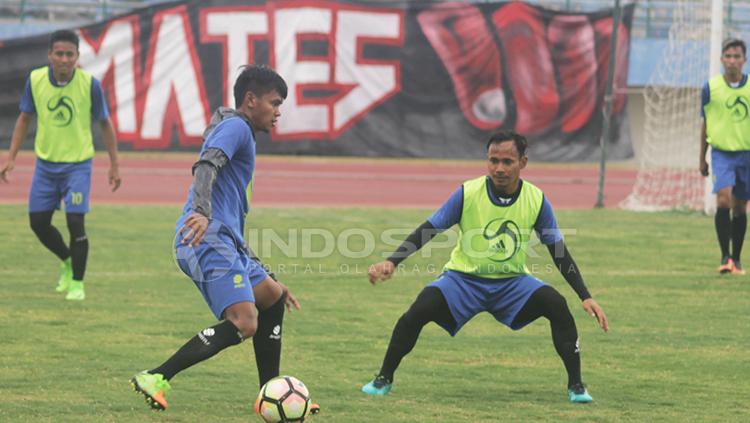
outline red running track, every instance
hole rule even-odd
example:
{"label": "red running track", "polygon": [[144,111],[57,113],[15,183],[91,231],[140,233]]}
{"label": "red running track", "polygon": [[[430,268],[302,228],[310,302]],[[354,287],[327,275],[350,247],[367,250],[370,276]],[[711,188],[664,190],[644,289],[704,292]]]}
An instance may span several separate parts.
{"label": "red running track", "polygon": [[[381,159],[258,156],[252,207],[344,207],[437,208],[464,180],[486,174],[485,161],[452,161],[417,159]],[[97,204],[183,204],[191,179],[191,166],[197,156],[193,153],[141,154],[135,153],[123,153],[119,169],[124,183],[117,192],[111,193],[107,184],[108,157],[99,154],[95,159],[92,180],[92,203]],[[530,163],[521,176],[542,188],[555,208],[591,208],[595,205],[598,183],[598,167],[593,164],[540,164]],[[18,158],[9,184],[0,184],[0,203],[26,203],[33,172],[34,155],[25,151]],[[605,207],[614,207],[630,193],[636,176],[635,169],[611,166],[606,175]]]}

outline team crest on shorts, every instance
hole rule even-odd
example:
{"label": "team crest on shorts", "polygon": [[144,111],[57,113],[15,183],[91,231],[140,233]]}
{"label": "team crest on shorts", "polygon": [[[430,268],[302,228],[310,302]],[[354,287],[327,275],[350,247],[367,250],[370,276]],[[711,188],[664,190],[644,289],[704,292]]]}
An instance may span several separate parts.
{"label": "team crest on shorts", "polygon": [[233,280],[235,288],[239,288],[244,287],[243,279],[241,274],[235,274]]}

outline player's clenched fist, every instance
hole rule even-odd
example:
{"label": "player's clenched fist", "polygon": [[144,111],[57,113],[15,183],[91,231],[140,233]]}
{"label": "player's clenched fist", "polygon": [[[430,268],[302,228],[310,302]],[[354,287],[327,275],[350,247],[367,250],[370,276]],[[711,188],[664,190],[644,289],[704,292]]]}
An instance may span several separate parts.
{"label": "player's clenched fist", "polygon": [[394,263],[390,261],[387,260],[374,264],[370,267],[368,271],[368,275],[370,283],[375,284],[386,280],[392,277],[395,267]]}

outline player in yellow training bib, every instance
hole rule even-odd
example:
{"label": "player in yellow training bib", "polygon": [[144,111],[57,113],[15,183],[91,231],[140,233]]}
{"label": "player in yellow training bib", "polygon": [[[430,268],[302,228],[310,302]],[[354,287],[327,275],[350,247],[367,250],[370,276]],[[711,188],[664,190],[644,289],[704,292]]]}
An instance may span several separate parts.
{"label": "player in yellow training bib", "polygon": [[391,278],[399,263],[443,231],[457,224],[459,228],[459,238],[450,258],[439,278],[424,289],[396,324],[380,371],[376,378],[361,388],[365,394],[384,395],[390,392],[395,372],[401,361],[413,348],[424,325],[434,321],[453,336],[476,314],[485,311],[490,313],[500,322],[516,331],[542,316],[550,321],[554,345],[568,373],[568,397],[571,402],[582,403],[593,401],[582,382],[577,329],[564,297],[553,288],[530,274],[526,266],[526,249],[533,231],[547,247],[556,266],[583,302],[583,308],[596,319],[603,330],[608,331],[608,322],[604,311],[593,299],[586,288],[578,268],[566,247],[551,206],[540,189],[519,177],[527,163],[526,138],[514,132],[497,132],[491,136],[487,144],[487,175],[467,181],[451,195],[447,202],[414,231],[387,260],[372,265],[369,270],[369,281],[374,284]]}
{"label": "player in yellow training bib", "polygon": [[[49,65],[35,69],[30,72],[20,104],[20,112],[13,133],[7,162],[0,169],[0,181],[8,182],[7,176],[14,169],[16,156],[25,138],[33,116],[38,116],[34,147],[37,158],[29,196],[29,215],[31,228],[43,244],[62,261],[57,292],[67,292],[66,300],[85,300],[83,282],[88,253],[88,241],[84,226],[84,217],[89,209],[89,197],[94,149],[91,127],[92,119],[99,123],[103,141],[108,151],[110,160],[109,182],[114,192],[122,182],[119,175],[117,144],[105,97],[99,81],[83,69],[77,68],[79,39],[74,31],[60,30],[51,34],[48,55]],[[65,244],[59,231],[51,223],[53,212],[59,208],[62,201],[65,207],[66,219],[70,237],[69,244]]]}
{"label": "player in yellow training bib", "polygon": [[742,72],[746,59],[746,46],[743,40],[731,38],[723,42],[721,62],[724,68],[724,74],[713,77],[703,86],[701,112],[703,119],[699,165],[700,173],[707,177],[709,173],[706,157],[708,145],[711,145],[711,162],[713,182],[713,191],[716,195],[716,206],[715,227],[721,252],[721,261],[717,271],[721,274],[745,275],[740,259],[747,225],[746,208],[750,195],[750,86],[747,75]]}

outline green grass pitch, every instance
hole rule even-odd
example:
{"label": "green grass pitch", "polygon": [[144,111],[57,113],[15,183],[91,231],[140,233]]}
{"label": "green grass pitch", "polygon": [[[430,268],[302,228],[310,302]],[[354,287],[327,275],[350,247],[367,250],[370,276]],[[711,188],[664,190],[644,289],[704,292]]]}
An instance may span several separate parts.
{"label": "green grass pitch", "polygon": [[[303,310],[286,315],[282,372],[303,379],[323,411],[311,422],[463,422],[496,421],[647,422],[750,422],[750,277],[717,276],[718,255],[712,219],[691,213],[636,214],[622,211],[558,211],[559,225],[569,232],[566,238],[591,291],[610,317],[611,333],[604,334],[583,311],[576,296],[554,269],[544,247],[532,262],[541,277],[565,295],[577,321],[581,340],[583,375],[595,402],[587,406],[567,403],[564,369],[552,346],[547,321],[540,320],[515,334],[485,314],[479,315],[453,339],[435,325],[427,325],[414,351],[401,364],[392,394],[383,398],[364,397],[358,390],[379,368],[393,325],[425,284],[435,278],[451,249],[433,248],[431,257],[412,256],[394,279],[375,288],[366,281],[366,267],[391,248],[379,240],[382,231],[399,229],[402,237],[429,216],[430,210],[338,209],[257,209],[251,215],[250,226],[294,237],[285,256],[278,245],[260,252],[272,255],[265,260],[302,300]],[[258,389],[251,342],[235,347],[175,377],[168,411],[158,414],[147,409],[143,401],[131,391],[127,380],[136,372],[159,364],[194,334],[215,321],[197,291],[172,263],[171,242],[179,207],[123,207],[96,205],[86,219],[91,248],[86,278],[87,300],[71,304],[54,291],[59,263],[37,241],[28,226],[25,206],[0,206],[0,417],[2,422],[260,422],[250,409]],[[311,258],[300,257],[303,251],[324,252],[323,235],[304,238],[303,233],[329,233],[345,247]],[[364,233],[372,233],[377,242],[370,254]],[[54,219],[67,237],[61,214]]]}

